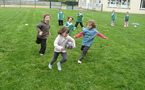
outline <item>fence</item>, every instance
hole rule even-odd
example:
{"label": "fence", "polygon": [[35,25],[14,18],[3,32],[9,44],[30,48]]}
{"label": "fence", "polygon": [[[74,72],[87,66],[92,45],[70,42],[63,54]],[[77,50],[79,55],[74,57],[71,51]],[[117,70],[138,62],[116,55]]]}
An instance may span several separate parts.
{"label": "fence", "polygon": [[42,8],[54,8],[58,9],[59,8],[66,9],[70,9],[74,10],[72,9],[78,10],[79,9],[78,4],[77,2],[59,2],[45,1],[40,1],[32,0],[34,1],[30,0],[32,1],[28,0],[30,1],[26,0],[1,0],[0,3],[0,7],[27,7]]}

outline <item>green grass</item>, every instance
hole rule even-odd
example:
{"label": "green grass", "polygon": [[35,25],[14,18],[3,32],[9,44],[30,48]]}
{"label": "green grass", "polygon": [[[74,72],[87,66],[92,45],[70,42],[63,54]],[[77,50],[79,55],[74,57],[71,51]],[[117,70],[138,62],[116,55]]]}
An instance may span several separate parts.
{"label": "green grass", "polygon": [[[95,20],[98,25],[96,29],[105,36],[108,37],[108,40],[103,39],[97,36],[96,36],[92,46],[89,50],[87,54],[83,59],[83,63],[78,65],[77,61],[83,52],[79,50],[80,48],[83,36],[74,40],[76,40],[76,48],[72,50],[67,50],[68,58],[67,62],[62,64],[62,70],[58,72],[56,63],[62,59],[61,55],[59,56],[57,61],[53,65],[52,70],[48,70],[48,65],[53,58],[54,48],[53,44],[55,39],[58,36],[57,31],[61,28],[58,24],[57,17],[58,9],[24,8],[5,8],[1,7],[0,10],[0,73],[0,90],[68,90],[72,89],[73,90],[144,90],[145,88],[145,53],[145,43],[144,38],[145,30],[145,19],[144,15],[130,14],[129,27],[123,27],[124,23],[124,19],[125,13],[117,13],[117,18],[115,21],[115,26],[113,27],[110,26],[111,19],[110,12],[87,11],[83,11],[84,17],[83,25],[86,27],[86,22],[90,19]],[[46,13],[51,13],[51,21],[50,19],[51,26],[50,31],[52,36],[47,39],[47,47],[46,52],[44,56],[40,56],[38,52],[39,52],[40,46],[35,43],[36,37],[37,32],[36,27],[42,19],[42,15]],[[78,10],[63,10],[65,16],[64,19],[64,24],[67,20],[67,17],[70,16],[74,17],[74,25],[76,21],[76,15],[78,12]],[[81,32],[81,28],[79,24],[78,27],[72,34],[73,36]],[[135,27],[130,23],[139,23],[141,26]],[[28,25],[26,26],[26,22]]]}

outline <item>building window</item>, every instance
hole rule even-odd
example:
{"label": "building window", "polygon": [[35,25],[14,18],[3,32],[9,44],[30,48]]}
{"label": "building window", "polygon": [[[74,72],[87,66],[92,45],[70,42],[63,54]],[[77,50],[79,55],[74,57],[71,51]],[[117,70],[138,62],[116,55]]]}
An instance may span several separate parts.
{"label": "building window", "polygon": [[129,8],[130,0],[108,0],[108,6],[113,7],[122,7]]}
{"label": "building window", "polygon": [[94,7],[95,6],[101,6],[101,0],[93,0]]}
{"label": "building window", "polygon": [[86,0],[80,0],[81,5],[86,5]]}
{"label": "building window", "polygon": [[145,9],[145,0],[141,0],[141,4],[140,8],[143,9]]}

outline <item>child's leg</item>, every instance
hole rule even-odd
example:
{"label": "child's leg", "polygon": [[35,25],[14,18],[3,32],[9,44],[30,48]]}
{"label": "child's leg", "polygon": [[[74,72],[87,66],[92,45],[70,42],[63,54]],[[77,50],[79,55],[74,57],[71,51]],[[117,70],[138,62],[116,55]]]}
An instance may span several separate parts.
{"label": "child's leg", "polygon": [[37,37],[36,43],[39,44],[41,43],[42,39],[41,39]]}
{"label": "child's leg", "polygon": [[83,25],[81,21],[80,24],[83,29]]}
{"label": "child's leg", "polygon": [[65,52],[66,53],[61,53],[61,54],[63,58],[60,62],[60,64],[65,63],[63,62],[67,61],[67,53]]}
{"label": "child's leg", "polygon": [[44,54],[46,49],[46,40],[48,39],[42,39],[41,45],[41,49],[40,49],[39,53]]}
{"label": "child's leg", "polygon": [[62,21],[58,20],[59,24],[59,27],[61,25],[60,22]]}
{"label": "child's leg", "polygon": [[86,46],[83,48],[83,52],[80,58],[79,59],[81,62],[83,58],[86,54],[90,47]]}
{"label": "child's leg", "polygon": [[50,63],[52,65],[57,59],[59,55],[59,53],[55,52],[54,51],[54,56]]}
{"label": "child's leg", "polygon": [[128,27],[128,21],[126,22],[127,24]]}
{"label": "child's leg", "polygon": [[63,21],[62,19],[61,24],[63,27]]}
{"label": "child's leg", "polygon": [[113,26],[113,20],[111,20],[111,26]]}
{"label": "child's leg", "polygon": [[79,22],[76,22],[75,27],[77,27]]}
{"label": "child's leg", "polygon": [[126,22],[125,21],[124,26],[126,26]]}

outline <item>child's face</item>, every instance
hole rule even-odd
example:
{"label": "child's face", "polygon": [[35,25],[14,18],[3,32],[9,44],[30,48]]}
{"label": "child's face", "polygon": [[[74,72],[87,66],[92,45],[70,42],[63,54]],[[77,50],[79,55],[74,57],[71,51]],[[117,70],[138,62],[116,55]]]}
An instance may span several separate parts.
{"label": "child's face", "polygon": [[69,17],[68,22],[72,22],[72,18],[70,18]]}
{"label": "child's face", "polygon": [[80,10],[80,13],[82,13],[82,10]]}
{"label": "child's face", "polygon": [[63,9],[60,9],[60,13],[62,10]]}
{"label": "child's face", "polygon": [[67,37],[68,35],[67,31],[63,33],[62,34],[63,37]]}
{"label": "child's face", "polygon": [[92,29],[93,28],[90,22],[89,24],[88,22],[87,27],[88,29]]}
{"label": "child's face", "polygon": [[46,16],[45,19],[46,22],[49,22],[50,18],[50,16]]}

